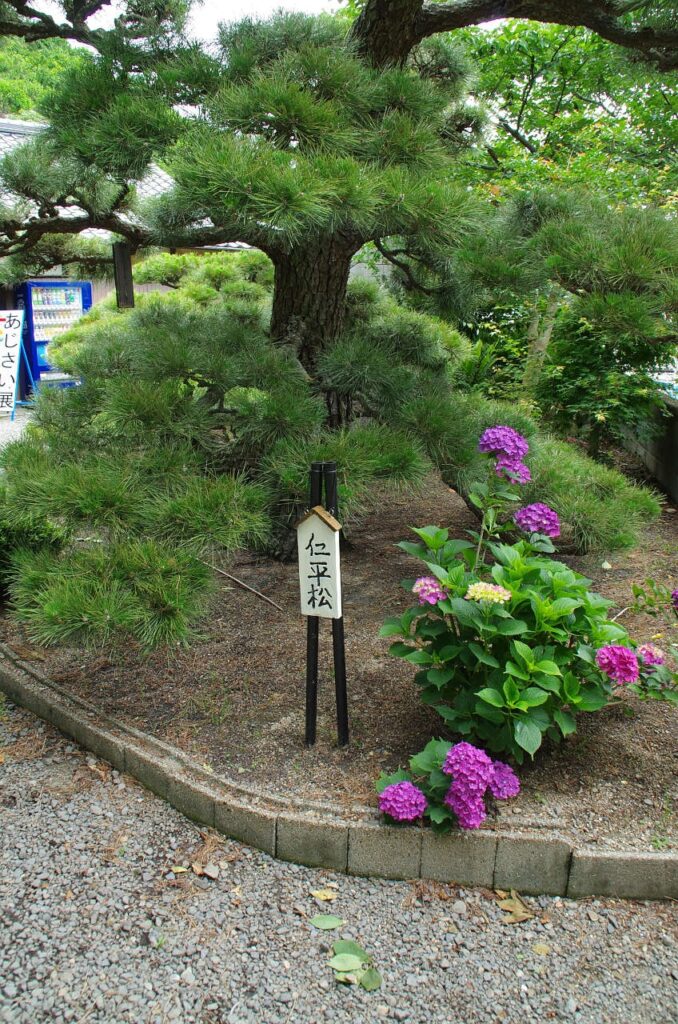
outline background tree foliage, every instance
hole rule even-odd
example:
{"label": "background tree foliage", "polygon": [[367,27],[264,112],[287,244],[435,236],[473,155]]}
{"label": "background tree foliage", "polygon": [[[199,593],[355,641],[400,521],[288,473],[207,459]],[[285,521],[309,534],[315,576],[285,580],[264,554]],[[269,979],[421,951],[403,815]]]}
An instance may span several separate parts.
{"label": "background tree foliage", "polygon": [[66,69],[77,66],[81,54],[64,40],[51,38],[31,45],[18,38],[0,38],[0,116],[19,116],[29,119],[40,118],[39,109],[46,96]]}
{"label": "background tree foliage", "polygon": [[468,182],[496,197],[521,189],[584,190],[599,194],[612,204],[675,206],[678,199],[675,154],[678,149],[678,99],[672,77],[632,58],[628,53],[611,47],[598,36],[580,28],[508,20],[489,30],[470,29],[461,34],[478,74],[473,90],[487,117],[485,145],[476,147],[466,164]]}

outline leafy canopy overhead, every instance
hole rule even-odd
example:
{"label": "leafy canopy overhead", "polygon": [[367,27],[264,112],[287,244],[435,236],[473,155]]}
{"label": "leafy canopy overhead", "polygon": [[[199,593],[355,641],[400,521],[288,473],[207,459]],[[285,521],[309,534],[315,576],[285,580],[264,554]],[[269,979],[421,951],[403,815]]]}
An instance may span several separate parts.
{"label": "leafy canopy overhead", "polygon": [[614,203],[674,205],[678,199],[675,154],[678,149],[678,96],[671,78],[583,29],[508,20],[491,29],[470,29],[460,34],[478,74],[473,91],[489,112],[484,144],[475,147],[467,163],[467,179],[498,196],[518,189],[581,187],[604,195]]}
{"label": "leafy canopy overhead", "polygon": [[[97,226],[127,238],[135,249],[155,242],[172,247],[245,240],[276,256],[314,236],[337,237],[352,252],[369,239],[392,235],[435,237],[444,245],[472,223],[467,194],[453,183],[453,157],[477,137],[484,120],[480,102],[466,100],[473,75],[457,39],[457,31],[499,15],[586,27],[664,70],[675,66],[678,34],[670,22],[670,4],[567,0],[551,3],[473,0],[443,3],[397,0],[387,5],[371,0],[355,6],[355,19],[282,15],[261,24],[250,19],[220,29],[216,48],[202,49],[184,37],[188,0],[127,0],[110,30],[92,28],[92,18],[106,2],[63,2],[59,17],[42,13],[18,0],[0,0],[0,33],[35,40],[57,37],[78,40],[92,47],[81,68],[69,71],[43,109],[52,126],[48,138],[5,163],[3,178],[21,201],[0,212],[0,255],[15,256],[40,248],[56,252],[55,239]],[[614,81],[599,90],[594,76],[586,85],[586,126],[563,114],[538,70],[526,98],[531,65],[543,67],[560,45],[531,28],[483,53],[478,33],[475,44],[484,63],[476,92],[513,130],[512,147],[521,133],[542,154],[539,175],[553,153],[578,147],[575,130],[598,131],[591,112],[614,91]],[[153,160],[163,159],[178,183],[174,193],[145,210],[138,203],[134,186]],[[610,47],[576,31],[556,60],[570,111],[575,98],[568,68],[580,36],[591,49],[591,69]],[[652,145],[654,129],[638,124],[648,71],[638,71],[638,93],[628,89],[616,108]],[[638,183],[650,193],[663,156],[657,156],[648,174],[644,152],[625,164],[623,189]],[[494,142],[496,176],[510,175],[517,164],[515,152]],[[520,66],[511,85],[511,50]],[[652,123],[659,127],[662,115],[653,106]]]}

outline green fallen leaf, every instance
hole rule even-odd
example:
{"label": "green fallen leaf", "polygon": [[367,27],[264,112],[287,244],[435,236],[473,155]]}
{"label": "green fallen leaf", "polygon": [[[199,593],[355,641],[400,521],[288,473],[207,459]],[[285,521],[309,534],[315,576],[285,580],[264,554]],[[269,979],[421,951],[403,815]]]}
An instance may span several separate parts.
{"label": "green fallen leaf", "polygon": [[339,973],[344,973],[356,971],[360,971],[363,961],[359,956],[348,954],[340,954],[334,956],[329,962],[329,966],[335,971]]}
{"label": "green fallen leaf", "polygon": [[371,967],[363,972],[360,978],[360,985],[368,992],[374,991],[380,988],[382,983],[382,979],[380,973],[375,968]]}
{"label": "green fallen leaf", "polygon": [[339,972],[335,972],[335,979],[338,983],[350,985],[351,984],[357,984],[360,979],[361,971],[357,974],[353,973]]}
{"label": "green fallen leaf", "polygon": [[334,915],[319,914],[310,919],[310,924],[317,929],[324,930],[332,930],[340,927],[345,924],[344,920]]}
{"label": "green fallen leaf", "polygon": [[334,955],[350,955],[360,958],[361,963],[369,963],[371,959],[368,953],[358,944],[351,940],[338,940],[332,945]]}

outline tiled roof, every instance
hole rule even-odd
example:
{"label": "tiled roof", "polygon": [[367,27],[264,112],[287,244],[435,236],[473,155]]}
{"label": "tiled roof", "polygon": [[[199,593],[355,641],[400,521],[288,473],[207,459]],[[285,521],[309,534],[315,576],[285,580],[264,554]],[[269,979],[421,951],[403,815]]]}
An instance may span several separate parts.
{"label": "tiled roof", "polygon": [[[45,124],[0,118],[0,159],[15,148],[45,130],[49,126]],[[137,194],[142,199],[149,199],[163,194],[169,191],[174,183],[172,177],[156,164],[151,164],[146,174],[137,184]],[[209,251],[239,250],[251,247],[241,241],[203,247]],[[84,233],[91,237],[108,237],[108,233],[97,229],[90,229]]]}
{"label": "tiled roof", "polygon": [[[34,122],[27,122],[18,120],[0,119],[0,157],[10,152],[18,146],[26,142],[30,137],[35,136],[46,129],[47,125]],[[145,176],[138,184],[137,189],[139,197],[143,199],[155,197],[169,191],[173,183],[172,177],[155,164],[151,164]]]}

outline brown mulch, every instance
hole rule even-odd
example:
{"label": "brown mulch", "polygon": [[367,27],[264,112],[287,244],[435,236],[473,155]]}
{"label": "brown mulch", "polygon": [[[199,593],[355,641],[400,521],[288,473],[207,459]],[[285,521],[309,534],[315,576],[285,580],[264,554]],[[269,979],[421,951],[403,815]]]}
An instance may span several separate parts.
{"label": "brown mulch", "polygon": [[[329,622],[321,623],[321,682],[317,745],[309,751],[304,746],[305,621],[299,616],[297,567],[246,554],[232,564],[230,571],[283,606],[283,613],[225,582],[203,637],[188,650],[145,656],[132,646],[105,654],[72,647],[37,649],[11,620],[1,620],[0,635],[27,661],[32,653],[42,671],[66,688],[126,722],[180,746],[204,763],[241,781],[306,798],[339,800],[347,805],[374,801],[374,781],[380,771],[400,767],[434,735],[445,735],[440,717],[419,703],[411,666],[388,655],[389,641],[377,637],[382,621],[409,604],[399,580],[418,575],[419,565],[393,545],[407,537],[407,525],[434,524],[447,527],[458,537],[476,522],[458,495],[433,479],[419,495],[385,495],[381,507],[360,527],[353,529],[342,559],[351,727],[350,748],[337,749]],[[581,718],[577,734],[559,748],[541,752],[534,764],[521,769],[523,793],[502,808],[493,826],[515,830],[552,829],[580,843],[653,850],[671,848],[677,840],[675,778],[678,765],[678,709],[659,703],[644,703],[628,699],[633,718],[614,708]],[[637,550],[608,557],[613,568],[603,570],[601,556],[563,559],[595,580],[595,587],[616,602],[620,610],[632,603],[631,585],[650,577],[670,585],[678,575],[678,515],[671,505]],[[620,619],[636,639],[666,645],[678,632],[668,615],[655,619],[626,611]]]}

